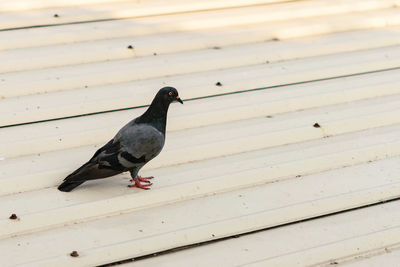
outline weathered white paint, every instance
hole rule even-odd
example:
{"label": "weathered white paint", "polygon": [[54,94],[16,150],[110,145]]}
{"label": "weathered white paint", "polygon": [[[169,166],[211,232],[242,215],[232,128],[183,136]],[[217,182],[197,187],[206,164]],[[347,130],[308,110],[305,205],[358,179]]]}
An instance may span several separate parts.
{"label": "weathered white paint", "polygon": [[[82,223],[20,237],[13,239],[23,245],[13,253],[25,248],[32,248],[22,257],[15,257],[7,253],[14,262],[50,266],[56,262],[61,266],[78,266],[92,264],[101,264],[105,262],[143,255],[177,246],[209,240],[273,226],[356,206],[380,201],[390,195],[397,196],[400,189],[398,178],[387,171],[380,171],[380,166],[394,166],[399,163],[398,159],[385,161],[305,177],[301,179],[296,179],[239,190],[157,208],[150,208],[122,215],[112,216],[106,219]],[[354,217],[355,225],[351,220],[346,224],[352,226],[342,234],[334,232],[327,239],[340,244],[331,245],[316,235],[306,243],[321,244],[316,248],[310,247],[304,254],[296,253],[296,246],[286,245],[291,253],[287,255],[287,251],[278,251],[284,263],[296,263],[303,256],[305,260],[310,253],[314,256],[307,262],[317,262],[332,256],[334,258],[345,254],[346,250],[353,252],[360,245],[361,250],[378,248],[398,242],[397,235],[399,224],[398,211],[391,215],[388,211],[386,216],[390,216],[390,222],[382,218],[375,220],[375,224],[357,224],[358,220]],[[46,250],[47,260],[35,253],[44,245],[39,241],[48,239],[56,246]],[[0,247],[6,251],[11,251],[7,246],[13,241],[9,240],[0,241]],[[67,255],[72,250],[78,250],[81,256],[75,259]],[[344,244],[340,242],[340,236],[354,237]],[[366,175],[370,170],[374,175],[380,174],[383,179],[375,179],[373,175]],[[80,236],[80,243],[74,242],[77,232]],[[366,239],[359,240],[356,235],[365,235]],[[292,235],[280,237],[286,240],[294,237]],[[267,251],[257,257],[263,260]],[[20,222],[15,222],[14,226],[23,223],[23,217]],[[142,200],[149,201],[153,198],[148,197]],[[277,253],[273,248],[270,254]],[[357,226],[361,228],[357,230],[352,230]],[[294,242],[299,248],[299,242]],[[305,191],[303,186],[308,186]],[[27,215],[26,220],[31,219]],[[378,231],[377,235],[372,233]],[[300,236],[301,231],[297,230]],[[398,209],[398,204],[394,206]]]}
{"label": "weathered white paint", "polygon": [[[280,39],[322,34],[353,29],[364,29],[400,25],[397,8],[393,8],[373,10],[376,5],[391,7],[399,0],[372,0],[342,1],[338,2],[313,0],[293,2],[289,5],[261,6],[185,14],[121,20],[109,22],[103,22],[39,28],[32,30],[7,31],[1,34],[8,41],[0,43],[0,49],[10,49],[70,43],[126,37],[134,37],[143,35],[185,31],[192,31],[222,27],[237,26],[251,26],[256,23],[270,23],[273,36]],[[372,11],[360,12],[368,8]],[[336,16],[341,13],[344,16]],[[29,43],[24,41],[30,39]],[[350,5],[344,2],[351,2]],[[85,34],[78,34],[85,31]]]}
{"label": "weathered white paint", "polygon": [[[263,42],[279,35],[278,28],[286,32],[286,27],[268,23],[247,26],[210,29],[192,32],[177,32],[155,35],[149,35],[134,37],[100,40],[61,45],[47,46],[7,50],[0,53],[0,60],[5,63],[0,66],[0,72],[10,72],[77,64],[123,59],[130,59],[139,57],[159,55],[194,50],[218,47],[222,49],[226,46],[238,45],[255,42]],[[311,39],[294,39],[290,41],[284,39],[280,42],[270,41],[269,62],[287,60],[291,57],[299,58],[326,54],[367,49],[400,44],[399,37],[400,27],[372,29],[348,32],[348,31],[336,33],[332,30],[332,34]],[[344,26],[349,27],[349,22],[345,20],[336,20],[335,28],[342,22]],[[319,21],[312,20],[309,27],[313,27],[313,22],[320,26],[328,21]],[[127,49],[127,45],[132,45],[135,49]],[[313,46],[308,45],[313,41]],[[30,58],[29,62],[25,58]]]}
{"label": "weathered white paint", "polygon": [[[280,2],[288,2],[283,0],[243,0],[229,1],[223,0],[212,1],[178,0],[169,1],[168,4],[160,0],[133,1],[125,0],[38,0],[34,1],[24,0],[9,1],[5,0],[0,0],[0,11],[12,11],[19,15],[31,15],[41,19],[39,22],[30,20],[29,18],[24,18],[24,23],[28,26],[47,22],[51,24],[57,23],[58,20],[46,20],[46,14],[57,11],[64,16],[59,17],[62,22],[78,21],[87,18],[94,20],[98,19],[132,17],[137,16],[162,15],[170,13],[201,10],[206,9],[212,9],[238,7],[250,5],[279,3]],[[36,10],[28,12],[14,12],[23,10]],[[36,9],[45,9],[39,11]],[[19,23],[23,25],[21,21]]]}
{"label": "weathered white paint", "polygon": [[[85,183],[71,193],[61,193],[55,188],[66,175],[88,159],[98,146],[113,136],[119,127],[145,110],[139,109],[0,129],[0,155],[7,159],[0,161],[0,265],[55,266],[90,266],[113,262],[182,246],[270,227],[275,229],[252,235],[261,238],[259,247],[268,251],[255,250],[248,254],[235,251],[235,245],[222,247],[221,255],[232,255],[224,263],[240,259],[235,265],[327,265],[332,259],[342,261],[398,245],[400,220],[397,202],[335,216],[329,214],[397,198],[400,194],[399,166],[400,146],[400,113],[398,28],[388,26],[400,24],[396,1],[302,1],[238,8],[231,7],[238,4],[253,5],[258,1],[225,1],[225,8],[215,9],[222,1],[187,1],[176,11],[185,13],[102,22],[0,32],[4,52],[2,59],[19,72],[0,73],[1,96],[10,98],[0,100],[0,120],[2,125],[148,104],[157,89],[167,83],[177,87],[183,99],[209,96],[271,86],[271,89],[188,101],[185,105],[171,105],[165,151],[143,169],[142,175],[156,175],[152,190],[148,191],[127,188],[129,176],[124,173],[113,178]],[[80,58],[84,48],[93,45],[101,53],[107,53],[107,45],[113,46],[139,36],[138,57],[131,60],[118,51],[106,57],[89,54]],[[109,13],[98,11],[111,3],[102,5],[86,2],[88,9],[80,18],[78,10],[58,21],[105,17]],[[36,15],[53,9],[0,14],[0,20],[25,15],[21,23],[28,23]],[[219,245],[214,243],[196,249],[208,265],[217,265],[221,258],[204,256],[203,251]],[[150,8],[134,12],[167,12],[157,0],[142,2]],[[70,58],[54,56],[61,61],[52,65],[51,60],[61,46],[70,51]],[[161,55],[151,56],[152,49],[164,38],[168,44]],[[314,36],[297,40],[261,43],[264,33],[266,39]],[[280,228],[284,224],[327,214],[326,218]],[[187,265],[179,258],[189,250],[159,258],[175,258],[170,263]],[[115,3],[113,8],[134,6],[138,3]],[[213,43],[213,36],[219,33],[224,41]],[[19,68],[22,59],[36,61]],[[81,255],[75,259],[68,255],[75,249]],[[40,15],[37,23],[54,19]],[[222,49],[208,49],[207,44],[223,46]],[[172,45],[193,38],[188,45]],[[238,246],[253,245],[252,238]],[[20,220],[7,219],[14,212]],[[300,85],[283,86],[283,84],[308,82]],[[212,10],[199,12],[207,4]],[[194,251],[193,261],[201,262]],[[254,34],[248,40],[242,41],[247,34]],[[170,8],[181,0],[172,0]],[[361,72],[372,72],[364,75],[352,75]],[[141,262],[158,262],[156,258]],[[312,127],[317,121],[321,128]],[[207,31],[203,39],[198,35]],[[53,4],[61,6],[60,0]]]}
{"label": "weathered white paint", "polygon": [[[247,121],[241,121],[212,126],[179,131],[168,134],[165,150],[161,155],[148,164],[146,168],[156,168],[229,155],[282,145],[318,139],[336,135],[396,124],[400,123],[398,107],[400,105],[398,101],[388,102],[384,99],[370,100],[358,103],[358,107],[350,106],[333,107],[300,112],[279,116],[273,120],[266,118],[260,118]],[[57,136],[28,142],[21,140],[11,146],[31,147],[31,151],[36,148],[39,154],[12,159],[0,163],[2,170],[0,174],[1,190],[3,194],[18,191],[55,185],[52,177],[61,177],[67,175],[72,169],[77,167],[93,154],[95,149],[92,145],[80,148],[72,148],[74,143],[82,145],[84,141],[90,144],[97,139],[101,143],[105,143],[111,136],[100,135],[99,132],[92,132],[92,135],[83,136],[74,134],[70,136]],[[44,153],[43,152],[52,150],[54,142],[64,142],[64,146],[57,149],[71,149]],[[316,121],[323,127],[319,129],[312,126]],[[17,167],[24,161],[24,170]],[[18,178],[21,182],[17,183],[13,182]],[[34,184],[28,182],[34,179]],[[10,174],[14,176],[11,180]]]}
{"label": "weathered white paint", "polygon": [[[259,261],[259,266],[333,266],[335,262],[342,266],[396,266],[399,259],[399,251],[391,247],[398,237],[399,217],[399,201],[380,205],[300,223],[273,229],[215,243],[176,252],[160,256],[125,264],[121,266],[136,266],[140,267],[155,266],[208,266],[216,263],[220,266],[246,266],[250,263]],[[352,254],[349,258],[356,258],[353,262],[346,263],[342,257]],[[373,257],[374,252],[382,255]],[[287,261],[289,257],[293,261]],[[372,253],[372,257],[367,255]]]}

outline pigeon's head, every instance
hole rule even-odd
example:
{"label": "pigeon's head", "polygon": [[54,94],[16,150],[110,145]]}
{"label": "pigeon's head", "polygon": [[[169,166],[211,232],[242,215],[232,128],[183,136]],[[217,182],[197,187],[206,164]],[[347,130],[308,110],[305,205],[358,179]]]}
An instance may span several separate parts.
{"label": "pigeon's head", "polygon": [[165,87],[161,89],[158,91],[156,98],[158,98],[162,101],[167,103],[178,102],[182,104],[183,104],[183,102],[179,97],[178,92],[175,88],[171,87]]}

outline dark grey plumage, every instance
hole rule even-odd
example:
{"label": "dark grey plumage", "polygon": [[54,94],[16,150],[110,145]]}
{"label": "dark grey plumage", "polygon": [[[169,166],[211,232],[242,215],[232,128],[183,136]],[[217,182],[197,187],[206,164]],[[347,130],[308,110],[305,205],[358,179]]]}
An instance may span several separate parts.
{"label": "dark grey plumage", "polygon": [[[164,146],[167,114],[170,103],[177,101],[183,103],[179,97],[176,89],[172,87],[165,87],[159,90],[149,107],[144,114],[131,121],[118,132],[115,137],[97,151],[90,160],[65,178],[63,183],[57,188],[61,191],[68,192],[88,180],[100,179],[112,176],[126,171],[130,171],[135,186],[146,189],[151,185],[147,180],[151,178],[143,178],[138,175],[139,170],[148,162],[159,154]],[[148,184],[140,184],[140,181],[148,182]]]}

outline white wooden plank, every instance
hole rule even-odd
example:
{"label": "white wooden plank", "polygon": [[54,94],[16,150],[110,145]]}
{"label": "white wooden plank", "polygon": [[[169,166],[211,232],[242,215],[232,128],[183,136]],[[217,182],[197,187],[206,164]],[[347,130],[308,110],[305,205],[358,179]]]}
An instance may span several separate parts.
{"label": "white wooden plank", "polygon": [[[285,126],[285,122],[272,119],[273,125],[263,117],[266,115],[292,111],[307,108],[301,102],[299,103],[288,95],[281,95],[282,99],[272,99],[281,92],[262,91],[252,97],[253,92],[240,95],[225,96],[217,98],[200,100],[195,102],[188,102],[185,106],[175,105],[170,111],[170,117],[171,125],[168,125],[168,131],[186,130],[199,136],[212,130],[224,131],[227,127],[233,128],[237,125],[252,124],[257,121],[263,125],[269,125],[270,130],[281,130],[280,124]],[[138,116],[144,112],[145,108],[137,110],[98,115],[91,117],[86,117],[69,120],[49,122],[41,124],[26,125],[19,127],[2,129],[1,142],[1,155],[6,158],[3,164],[9,159],[14,157],[70,148],[86,145],[103,143],[113,136],[117,130],[132,118]],[[360,102],[356,104],[335,106],[318,110],[313,110],[283,115],[280,120],[290,121],[290,125],[298,127],[309,125],[314,120],[322,121],[330,120],[332,121],[355,117],[369,117],[389,113],[396,114],[396,108],[399,101],[399,95]],[[333,95],[329,91],[325,94],[315,96],[311,95],[311,99],[304,98],[303,103],[309,103],[313,108],[313,103],[319,100],[323,101]],[[255,103],[254,110],[245,108],[237,110],[239,100],[245,100],[246,103]],[[258,102],[254,98],[264,95],[273,97],[267,102],[270,107],[265,107],[265,98],[260,98]],[[344,88],[344,96],[339,103],[352,98],[346,98],[346,88]],[[169,138],[173,138],[182,134],[175,131]],[[301,89],[307,87],[304,85],[299,87],[297,92],[299,97]],[[253,111],[247,116],[240,112]],[[219,126],[209,126],[217,123],[226,123]],[[30,151],[21,151],[25,147],[30,147]],[[325,84],[321,82],[320,86],[312,88],[316,90]],[[380,123],[391,122],[387,118]],[[226,101],[226,106],[218,105]],[[209,127],[197,128],[202,125]],[[230,111],[223,109],[231,107]],[[321,111],[327,113],[319,115]],[[218,138],[218,134],[214,134],[215,138]],[[334,109],[340,109],[337,113]],[[242,118],[245,121],[237,121]],[[286,93],[291,91],[287,88]],[[360,125],[356,127],[366,127]],[[372,88],[376,89],[378,85]],[[347,94],[351,97],[351,93]],[[294,125],[292,121],[296,121]]]}
{"label": "white wooden plank", "polygon": [[391,228],[383,227],[379,232],[371,232],[362,236],[355,237],[352,239],[332,244],[325,244],[307,251],[301,251],[297,252],[277,258],[270,259],[266,259],[244,265],[245,266],[305,266],[309,266],[319,264],[332,265],[332,258],[336,258],[352,256],[356,256],[370,251],[375,249],[383,249],[387,246],[398,245],[400,236],[400,226],[396,226]]}
{"label": "white wooden plank", "polygon": [[360,267],[369,265],[370,266],[380,266],[384,267],[385,266],[389,267],[390,266],[395,266],[399,262],[400,258],[400,253],[399,246],[386,246],[385,248],[377,251],[370,251],[366,253],[355,258],[354,257],[349,261],[340,261],[340,264],[347,267]]}
{"label": "white wooden plank", "polygon": [[[283,2],[288,2],[283,0],[251,0],[229,1],[213,1],[213,4],[209,1],[203,1],[200,3],[193,0],[185,0],[187,1],[177,0],[169,1],[167,6],[163,0],[132,1],[126,0],[87,0],[83,1],[79,0],[38,0],[33,2],[28,0],[20,0],[14,1],[0,0],[0,11],[5,12],[10,12],[43,9],[49,13],[62,10],[62,14],[69,15],[69,21],[73,21],[71,16],[77,16],[76,12],[81,10],[82,8],[86,8],[86,13],[91,14],[91,19],[100,19],[110,17],[122,18],[127,16],[151,15],[169,13],[166,11],[182,12],[192,10],[213,9],[225,7],[232,7],[259,4],[269,4]],[[111,12],[121,11],[121,9],[131,9],[121,14],[116,14]],[[130,10],[134,7],[143,10],[137,11]],[[44,11],[37,14],[45,15]],[[145,13],[144,10],[153,8]],[[21,13],[20,14],[35,14],[35,13]]]}
{"label": "white wooden plank", "polygon": [[[184,106],[174,105],[170,110],[170,119],[167,126],[168,131],[174,131],[257,117],[313,108],[390,95],[399,94],[399,82],[397,78],[400,73],[399,69],[385,72],[370,74],[283,87],[278,89],[262,90],[186,102]],[[144,108],[140,109],[123,111],[50,122],[16,127],[4,128],[0,131],[0,156],[4,157],[25,155],[80,146],[87,140],[100,143],[106,141],[107,136],[110,137],[125,123],[144,112]],[[232,89],[245,89],[249,82],[256,81],[256,77],[241,80],[240,72],[232,73],[227,78],[236,77],[226,85]],[[207,85],[191,88],[188,81],[188,86],[182,86],[183,90],[182,95],[186,95],[199,90],[205,90]],[[152,95],[142,96],[150,103]],[[36,101],[45,101],[45,97],[40,98],[35,96]],[[242,80],[246,81],[243,88],[234,86],[240,86]],[[129,95],[131,94],[128,90],[125,96],[130,102]],[[81,99],[86,99],[93,95],[89,93]],[[63,93],[59,98],[68,99]],[[97,105],[104,103],[97,99]],[[30,147],[29,151],[24,150],[26,146]],[[31,144],[33,139],[36,145]],[[86,108],[89,103],[84,103]],[[25,114],[29,119],[29,113]],[[73,108],[73,103],[69,102]]]}
{"label": "white wooden plank", "polygon": [[[186,15],[174,15],[146,18],[139,18],[132,20],[120,20],[116,21],[68,25],[11,31],[2,31],[1,36],[8,41],[0,43],[0,50],[79,42],[127,37],[132,38],[143,35],[167,33],[172,32],[183,32],[222,27],[243,26],[249,26],[256,23],[269,23],[268,28],[271,34],[265,37],[283,39],[301,37],[341,31],[385,27],[399,25],[400,21],[396,8],[369,11],[328,16],[326,12],[330,13],[340,7],[336,1],[322,11],[312,5],[307,8],[299,6],[295,11],[284,8],[279,12],[268,6],[266,8],[258,7],[243,8],[224,11],[214,11],[194,13]],[[316,17],[308,17],[310,12],[315,12]],[[299,4],[307,2],[301,0]],[[284,19],[288,19],[285,23]]]}
{"label": "white wooden plank", "polygon": [[[176,203],[165,207],[153,208],[93,221],[40,232],[40,234],[33,234],[0,241],[1,250],[10,252],[6,254],[15,263],[37,264],[43,266],[52,265],[56,260],[60,266],[93,265],[144,255],[174,247],[223,237],[282,224],[298,220],[380,201],[391,195],[393,198],[399,189],[397,177],[390,172],[383,172],[378,161],[375,165],[363,165],[373,173],[368,178],[355,175],[353,167],[331,172],[327,175],[317,175],[225,193],[183,203]],[[398,227],[399,219],[396,213],[389,224],[391,228]],[[358,230],[358,235],[371,233],[369,225]],[[73,259],[67,254],[72,250],[79,250],[80,257]],[[15,257],[16,252],[30,248],[24,257]],[[10,222],[19,226],[29,219],[27,215],[17,222]],[[44,257],[42,253],[36,253],[44,246],[49,246]],[[355,232],[349,231],[345,234],[352,237]],[[383,179],[376,179],[377,171]],[[386,239],[386,244],[393,242],[393,239]],[[270,201],[265,201],[265,196],[269,196]],[[308,185],[308,190],[304,190],[304,185]],[[75,237],[79,232],[79,242]],[[15,243],[11,250],[10,242]],[[17,242],[21,247],[15,246]]]}
{"label": "white wooden plank", "polygon": [[[383,102],[388,101],[390,105],[386,107],[379,98],[357,106],[364,107],[369,105],[378,107],[367,112],[381,113],[388,110],[390,106],[396,107],[398,98],[400,84],[398,80],[399,70],[351,77],[290,86],[278,89],[266,90],[229,95],[186,102],[185,106],[173,105],[170,110],[169,121],[167,127],[168,131],[175,131],[255,118],[260,118],[270,115],[342,103],[359,100],[393,95],[393,98],[384,98]],[[0,131],[0,156],[7,158],[58,150],[92,144],[100,144],[105,142],[115,134],[122,126],[133,118],[142,114],[146,108],[95,115],[59,121],[5,128]],[[352,108],[345,105],[345,110]],[[233,75],[231,77],[241,78]],[[150,94],[147,98],[151,100]],[[25,147],[31,148],[27,151]]]}
{"label": "white wooden plank", "polygon": [[[311,266],[330,266],[338,264],[342,266],[396,266],[399,258],[398,250],[393,250],[389,247],[384,255],[361,260],[360,256],[364,252],[359,249],[366,245],[373,249],[380,249],[382,245],[387,245],[391,244],[392,237],[387,236],[385,240],[379,240],[379,236],[386,230],[390,230],[390,235],[398,231],[394,228],[398,223],[398,218],[399,201],[376,206],[300,223],[268,230],[256,233],[201,246],[124,264],[121,266],[136,266],[140,267],[155,266],[211,266],[215,265],[222,266],[242,266],[266,257],[272,258],[276,257],[277,261],[286,255],[298,251],[298,266],[306,266],[307,253],[311,251],[316,254],[321,246],[325,246],[325,249],[331,249],[329,253],[321,255],[326,264],[319,264]],[[354,264],[347,264],[341,260],[342,256],[356,257]],[[263,266],[285,266],[283,261],[273,265],[268,265],[265,261]],[[368,237],[372,233],[377,235]],[[345,253],[338,254],[340,250]],[[313,259],[317,258],[313,254]]]}
{"label": "white wooden plank", "polygon": [[[0,101],[0,125],[9,125],[90,113],[109,110],[113,110],[144,105],[150,102],[157,88],[162,84],[172,84],[178,88],[183,99],[191,98],[257,88],[261,88],[267,85],[274,86],[284,84],[291,81],[295,76],[294,82],[303,80],[296,80],[299,76],[295,74],[286,72],[287,64],[301,65],[300,61],[280,63],[273,68],[276,72],[269,74],[272,70],[270,65],[263,64],[255,66],[235,68],[226,70],[177,76],[173,77],[127,83],[74,90],[55,92],[43,95],[33,95],[16,98],[7,98]],[[398,71],[394,70],[375,74],[368,77],[368,81],[362,81],[368,75],[325,82],[323,86],[335,86],[346,87],[350,93],[354,89],[363,90],[362,94],[354,94],[355,99],[360,99],[389,94],[398,93]],[[339,89],[335,98],[324,99],[333,103],[339,103],[344,96],[348,102],[348,94],[343,95]],[[293,56],[289,53],[285,54],[285,48],[278,46],[275,54],[277,59],[287,56]],[[214,86],[217,81],[222,82],[222,87]],[[357,84],[348,86],[351,80]],[[373,90],[375,86],[380,86],[380,90]],[[305,42],[305,47],[312,47]],[[320,44],[325,48],[329,46]],[[222,102],[218,104],[227,106]],[[315,71],[310,70],[310,74]],[[193,80],[198,81],[193,84]],[[266,102],[269,98],[264,98]],[[213,114],[212,118],[217,118]]]}
{"label": "white wooden plank", "polygon": [[[273,57],[269,54],[269,45],[265,42],[245,45],[229,47],[222,49],[201,50],[174,54],[162,55],[150,58],[139,58],[132,60],[122,60],[100,63],[94,63],[76,66],[70,66],[41,70],[3,74],[0,84],[0,96],[6,97],[65,90],[96,86],[159,77],[165,77],[162,84],[174,85],[173,78],[166,76],[244,66],[254,64],[264,63]],[[277,85],[276,80],[281,81],[283,75],[287,78],[286,83],[290,83],[325,78],[397,67],[400,65],[400,47],[395,46],[369,50],[329,55],[267,65],[267,74],[266,78],[269,82],[265,86]],[[218,87],[221,92],[224,87]],[[370,64],[371,60],[375,64]]]}
{"label": "white wooden plank", "polygon": [[[202,161],[150,170],[145,170],[146,174],[155,175],[156,179],[153,186],[154,190],[169,188],[183,184],[194,184],[203,181],[210,181],[214,178],[230,175],[242,175],[254,170],[268,168],[273,169],[289,163],[302,162],[306,155],[311,159],[315,160],[319,157],[326,157],[329,153],[337,155],[354,152],[363,147],[376,147],[383,142],[377,138],[388,138],[388,143],[397,141],[394,131],[398,131],[399,126],[371,131],[334,137],[329,143],[326,139],[291,145],[244,153],[226,157],[210,159]],[[5,214],[17,212],[22,217],[29,214],[41,213],[76,205],[95,202],[122,196],[128,196],[136,191],[126,187],[130,174],[124,174],[111,179],[100,180],[84,184],[72,194],[61,193],[53,188],[48,188],[1,197],[0,208]],[[291,170],[297,175],[311,174],[305,170]],[[280,178],[278,174],[273,181],[285,180],[286,176]],[[375,135],[379,135],[366,143],[366,139]],[[351,163],[358,164],[364,162],[357,159]],[[361,138],[358,142],[354,142],[353,138]],[[28,206],[25,199],[31,199]],[[266,182],[271,181],[266,176]]]}
{"label": "white wooden plank", "polygon": [[[346,109],[346,106],[299,112],[279,118],[273,123],[265,118],[188,130],[168,134],[166,146],[162,155],[146,165],[145,169],[151,169],[230,155],[265,148],[323,138],[328,136],[341,134],[398,123],[398,103],[394,101],[390,104],[383,100],[381,105],[373,106],[369,100],[363,107]],[[92,155],[95,150],[95,145],[84,147],[38,154],[17,158],[7,158],[0,163],[1,168],[0,179],[2,186],[0,186],[2,194],[6,194],[51,186],[59,182],[54,177],[65,177],[71,170],[76,168]],[[323,125],[321,129],[311,127],[317,121]],[[86,139],[88,143],[99,137],[94,136]],[[32,147],[36,145],[33,140],[27,147]],[[32,179],[36,182],[31,184]],[[23,170],[19,167],[23,165]]]}
{"label": "white wooden plank", "polygon": [[83,5],[91,5],[95,4],[108,3],[119,2],[130,1],[128,0],[38,0],[34,1],[26,0],[16,0],[12,1],[4,0],[0,0],[0,10],[3,12],[29,10],[45,8],[56,7],[61,7]]}
{"label": "white wooden plank", "polygon": [[[0,13],[0,29],[9,29],[42,25],[51,25],[63,23],[71,23],[92,21],[110,19],[119,19],[139,17],[154,16],[191,12],[205,11],[219,9],[226,9],[265,4],[280,1],[262,0],[207,0],[199,1],[171,0],[167,3],[160,1],[129,1],[82,6],[77,5],[72,7],[62,8],[49,8],[42,10],[33,10],[14,12]],[[391,0],[383,0],[392,3],[382,3],[370,0],[365,4],[357,4],[360,6],[356,10],[362,9],[387,8],[396,2]],[[59,15],[54,18],[54,14]]]}
{"label": "white wooden plank", "polygon": [[[0,60],[5,63],[0,66],[2,73],[60,66],[132,58],[170,53],[174,53],[199,49],[216,48],[222,48],[226,46],[265,41],[272,38],[270,24],[258,24],[244,27],[234,27],[202,31],[170,33],[158,35],[141,36],[133,38],[122,38],[70,44],[7,50],[0,54]],[[388,27],[384,29],[366,30],[350,32],[342,32],[324,36],[280,42],[270,42],[271,56],[278,52],[280,60],[287,60],[288,50],[292,50],[294,45],[297,50],[297,57],[303,57],[304,55],[313,56],[320,54],[322,49],[317,47],[321,45],[327,46],[325,49],[326,53],[334,53],[375,48],[399,44],[400,27]],[[315,54],[310,54],[310,42],[315,50]],[[135,50],[127,49],[127,45],[133,45]],[[272,57],[270,62],[275,61]]]}

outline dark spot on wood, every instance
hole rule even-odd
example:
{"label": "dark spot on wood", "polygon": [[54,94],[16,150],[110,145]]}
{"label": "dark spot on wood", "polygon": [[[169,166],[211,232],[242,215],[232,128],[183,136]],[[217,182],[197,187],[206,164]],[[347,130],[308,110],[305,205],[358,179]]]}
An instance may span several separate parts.
{"label": "dark spot on wood", "polygon": [[329,264],[331,265],[337,265],[339,263],[335,261],[334,261]]}
{"label": "dark spot on wood", "polygon": [[269,64],[270,62],[268,60],[264,63]]}
{"label": "dark spot on wood", "polygon": [[301,175],[296,175],[296,179],[297,178],[301,177]]}
{"label": "dark spot on wood", "polygon": [[60,16],[58,14],[54,14],[53,16],[54,18],[58,18]]}
{"label": "dark spot on wood", "polygon": [[272,41],[280,41],[280,39],[278,38],[272,38]]}
{"label": "dark spot on wood", "polygon": [[211,47],[216,50],[218,50],[222,48],[218,46],[213,46],[215,47]]}
{"label": "dark spot on wood", "polygon": [[315,128],[320,128],[321,126],[320,127],[319,123],[316,123],[312,126]]}
{"label": "dark spot on wood", "polygon": [[273,116],[269,115],[267,115],[266,118],[273,118]]}
{"label": "dark spot on wood", "polygon": [[157,56],[157,53],[155,52],[154,51],[153,56]]}
{"label": "dark spot on wood", "polygon": [[135,48],[131,45],[127,46],[128,49],[133,49]]}
{"label": "dark spot on wood", "polygon": [[71,257],[78,257],[79,255],[77,251],[72,251],[70,254]]}
{"label": "dark spot on wood", "polygon": [[218,82],[214,85],[218,86],[222,86],[222,83],[220,82]]}
{"label": "dark spot on wood", "polygon": [[212,233],[212,237],[215,237],[214,233],[213,235]]}
{"label": "dark spot on wood", "polygon": [[84,88],[88,88],[87,84],[86,86],[85,84]]}
{"label": "dark spot on wood", "polygon": [[9,218],[9,219],[14,220],[18,219],[17,215],[16,214],[12,214]]}

